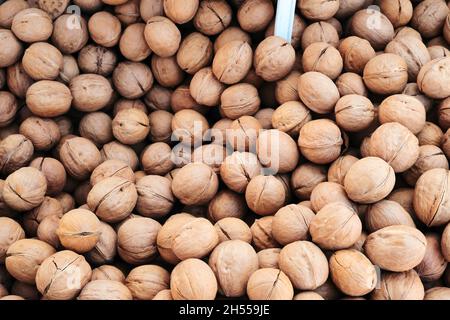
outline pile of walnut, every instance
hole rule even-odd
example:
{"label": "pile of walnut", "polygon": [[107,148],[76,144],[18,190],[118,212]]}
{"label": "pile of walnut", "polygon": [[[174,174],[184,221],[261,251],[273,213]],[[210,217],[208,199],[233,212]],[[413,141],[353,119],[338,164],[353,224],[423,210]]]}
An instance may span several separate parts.
{"label": "pile of walnut", "polygon": [[450,4],[443,0],[412,1],[408,0],[298,0],[291,43],[273,35],[275,2],[268,0],[227,1],[223,0],[6,0],[0,8],[0,242],[0,299],[214,299],[223,297],[261,299],[450,299],[450,134]]}

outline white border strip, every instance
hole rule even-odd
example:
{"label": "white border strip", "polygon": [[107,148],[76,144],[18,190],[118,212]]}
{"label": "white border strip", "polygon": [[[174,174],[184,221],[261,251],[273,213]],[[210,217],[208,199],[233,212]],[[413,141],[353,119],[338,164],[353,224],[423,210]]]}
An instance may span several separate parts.
{"label": "white border strip", "polygon": [[275,23],[275,30],[274,34],[279,37],[283,38],[290,43],[291,41],[293,26],[296,4],[296,0],[277,0],[277,7]]}

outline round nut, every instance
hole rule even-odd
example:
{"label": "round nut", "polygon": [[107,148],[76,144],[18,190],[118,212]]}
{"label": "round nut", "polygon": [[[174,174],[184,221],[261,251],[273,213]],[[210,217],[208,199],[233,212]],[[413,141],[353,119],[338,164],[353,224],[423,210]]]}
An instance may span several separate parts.
{"label": "round nut", "polygon": [[80,253],[84,253],[89,251],[95,247],[99,239],[100,233],[100,222],[93,212],[88,211],[90,210],[79,209],[75,209],[64,214],[59,223],[59,227],[56,231],[60,241],[63,246],[68,249]]}
{"label": "round nut", "polygon": [[322,249],[335,250],[348,248],[355,244],[361,235],[362,229],[362,224],[357,213],[353,208],[342,202],[334,202],[326,205],[315,215],[310,224],[309,229],[313,242],[320,246]]}
{"label": "round nut", "polygon": [[147,20],[147,24],[144,31],[144,36],[147,43],[151,50],[156,54],[161,57],[168,57],[172,56],[176,53],[179,48],[180,43],[181,39],[181,35],[179,30],[173,22],[167,18],[160,16],[155,16]]}
{"label": "round nut", "polygon": [[18,211],[25,211],[30,210],[40,205],[44,199],[47,187],[46,177],[37,169],[30,167],[24,167],[15,171],[6,178],[3,190],[3,201],[11,208]]}
{"label": "round nut", "polygon": [[279,261],[280,268],[289,278],[296,289],[305,290],[314,290],[323,284],[327,280],[329,273],[327,258],[317,246],[311,242],[305,241],[296,241],[285,246],[280,252]]}
{"label": "round nut", "polygon": [[374,203],[386,197],[392,190],[395,184],[395,174],[392,167],[382,159],[374,157],[366,157],[356,162],[350,167],[344,180],[344,187],[347,194],[350,199],[356,202],[363,203]]}
{"label": "round nut", "polygon": [[216,296],[218,287],[214,273],[206,263],[198,259],[191,258],[181,262],[174,268],[171,275],[170,284],[171,292],[174,300],[188,300],[192,299],[201,300],[214,300]]}
{"label": "round nut", "polygon": [[211,254],[208,262],[215,275],[218,282],[219,291],[227,297],[238,297],[243,296],[246,292],[247,284],[250,277],[258,268],[259,264],[258,257],[252,246],[245,242],[240,240],[231,240],[220,243]]}
{"label": "round nut", "polygon": [[250,277],[247,286],[247,294],[250,300],[292,300],[294,294],[294,290],[291,282],[284,272],[278,269],[272,268],[263,268],[254,272]]}
{"label": "round nut", "polygon": [[[36,286],[40,293],[48,300],[69,300],[76,297],[84,286],[88,283],[91,278],[92,272],[90,265],[86,261],[84,257],[68,250],[62,250],[50,256],[43,261],[37,270],[36,277]],[[73,275],[75,273],[79,275],[79,286],[71,286],[69,280]]]}
{"label": "round nut", "polygon": [[426,238],[420,231],[413,227],[398,225],[393,226],[389,226],[372,233],[368,236],[364,245],[364,250],[368,257],[374,264],[379,266],[383,269],[390,271],[400,272],[407,271],[419,265],[425,255],[426,249]]}
{"label": "round nut", "polygon": [[292,46],[283,39],[276,36],[271,36],[264,39],[256,48],[254,56],[254,65],[256,74],[266,81],[276,81],[281,79],[287,75],[292,69],[295,62],[295,51]]}
{"label": "round nut", "polygon": [[334,253],[330,259],[330,272],[332,280],[341,291],[350,296],[356,296],[354,297],[362,296],[372,291],[375,287],[377,283],[377,274],[375,268],[367,257],[355,250],[341,250]]}

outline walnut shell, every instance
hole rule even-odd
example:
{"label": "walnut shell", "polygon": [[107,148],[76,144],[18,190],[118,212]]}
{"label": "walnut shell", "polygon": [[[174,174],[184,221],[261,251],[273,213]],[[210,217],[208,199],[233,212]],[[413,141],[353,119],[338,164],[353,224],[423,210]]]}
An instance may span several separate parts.
{"label": "walnut shell", "polygon": [[294,294],[294,290],[291,282],[284,272],[278,269],[272,268],[263,268],[254,272],[250,277],[247,286],[247,294],[250,300],[292,300]]}
{"label": "walnut shell", "polygon": [[242,29],[248,32],[254,32],[261,31],[266,28],[272,19],[274,15],[274,8],[272,2],[268,0],[246,0],[239,8],[237,14],[237,19]]}
{"label": "walnut shell", "polygon": [[[247,42],[247,43],[251,45],[252,41],[248,33],[247,33],[238,27],[231,26],[222,31],[217,37],[214,43],[214,52],[216,52],[224,45],[229,42],[238,40]],[[207,3],[208,1],[207,2],[203,2],[203,3]]]}
{"label": "walnut shell", "polygon": [[436,0],[426,0],[419,3],[414,9],[413,16],[411,22],[412,27],[419,31],[423,36],[427,38],[431,38],[437,36],[441,33],[446,17],[449,12],[449,9],[444,2]]}
{"label": "walnut shell", "polygon": [[56,47],[44,42],[37,42],[29,46],[25,51],[22,61],[23,67],[27,74],[35,80],[53,80],[58,77],[59,74],[63,67],[63,57],[60,51]]}
{"label": "walnut shell", "polygon": [[273,173],[286,173],[292,171],[297,165],[299,157],[299,153],[298,148],[294,140],[287,134],[278,130],[265,130],[260,133],[257,140],[256,149],[259,160],[266,170],[269,170]]}
{"label": "walnut shell", "polygon": [[255,219],[255,220],[250,229],[251,229],[253,241],[254,246],[258,249],[261,250],[269,248],[275,248],[280,246],[273,237],[272,232],[272,224],[274,217],[272,216],[267,216],[260,219]]}
{"label": "walnut shell", "polygon": [[248,281],[252,273],[258,270],[259,263],[258,261],[258,257],[254,249],[246,242],[239,240],[229,240],[221,243],[213,250],[209,258],[209,265],[215,274],[218,282],[219,292],[220,292],[227,297],[239,297],[244,295],[246,291]]}
{"label": "walnut shell", "polygon": [[374,203],[386,197],[393,189],[395,182],[395,174],[392,167],[382,159],[374,157],[366,157],[356,162],[350,167],[344,180],[345,191],[350,199],[356,202],[363,203]]}
{"label": "walnut shell", "polygon": [[298,81],[298,91],[301,101],[310,109],[315,112],[322,114],[328,113],[332,111],[340,96],[338,89],[331,79],[319,72],[310,71],[301,75]]}
{"label": "walnut shell", "polygon": [[304,16],[308,19],[315,20],[326,20],[334,16],[339,9],[340,5],[338,1],[327,1],[319,2],[312,0],[301,0],[297,2],[297,6],[302,14]]}
{"label": "walnut shell", "polygon": [[224,0],[205,0],[201,1],[197,12],[195,16],[193,21],[195,28],[201,32],[206,35],[215,35],[221,32],[230,25],[232,18],[232,12],[231,8],[228,3]]}
{"label": "walnut shell", "polygon": [[426,111],[424,105],[417,99],[408,95],[402,94],[396,94],[388,97],[381,103],[378,109],[378,116],[381,124],[392,122],[397,122],[409,129],[412,133],[416,135],[424,128],[426,120]]}
{"label": "walnut shell", "polygon": [[245,196],[247,204],[252,211],[259,215],[272,215],[282,207],[285,203],[286,191],[283,185],[283,183],[273,176],[267,176],[259,175],[251,179],[245,191]]}
{"label": "walnut shell", "polygon": [[450,63],[450,57],[445,57],[432,60],[425,64],[421,69],[417,77],[417,83],[419,88],[421,92],[425,93],[429,97],[435,99],[444,99],[450,96],[450,88],[444,84],[448,82],[449,77]]}
{"label": "walnut shell", "polygon": [[333,202],[326,205],[321,209],[317,213],[311,221],[309,228],[313,242],[320,246],[322,249],[335,250],[349,248],[357,242],[362,232],[362,224],[355,210],[347,204],[340,202]]}
{"label": "walnut shell", "polygon": [[333,254],[330,259],[330,271],[332,280],[341,291],[350,296],[356,296],[354,297],[362,296],[372,291],[377,284],[377,275],[375,267],[372,264],[369,259],[361,253],[355,250],[340,250]]}
{"label": "walnut shell", "polygon": [[336,85],[341,96],[342,97],[346,95],[355,94],[367,97],[368,95],[368,91],[365,85],[362,77],[358,74],[350,72],[341,74],[336,81]]}
{"label": "walnut shell", "polygon": [[364,68],[363,77],[365,83],[369,90],[377,94],[385,94],[383,95],[399,93],[405,88],[408,78],[407,65],[404,59],[396,54],[388,53],[384,53],[374,57],[368,61]]}
{"label": "walnut shell", "polygon": [[149,175],[141,178],[136,184],[136,188],[138,196],[137,198],[136,209],[141,215],[153,218],[159,218],[168,214],[171,210],[174,204],[174,199],[169,179],[155,175]]}
{"label": "walnut shell", "polygon": [[82,209],[75,209],[64,214],[59,223],[59,227],[56,231],[62,245],[68,249],[80,253],[84,253],[89,251],[95,247],[99,239],[100,233],[100,222],[96,216],[91,211]]}
{"label": "walnut shell", "polygon": [[428,145],[433,145],[438,147],[440,146],[443,135],[443,133],[439,126],[431,122],[427,121],[422,131],[417,134],[417,137],[419,141],[419,146]]}
{"label": "walnut shell", "polygon": [[176,53],[179,48],[180,43],[181,39],[181,35],[179,30],[173,22],[167,18],[160,16],[154,16],[147,20],[147,24],[144,31],[144,36],[147,43],[151,50],[156,54],[161,57],[168,57],[172,56]]}
{"label": "walnut shell", "polygon": [[89,44],[82,49],[81,50],[78,55],[78,64],[81,70],[85,73],[91,73],[98,74],[104,76],[109,76],[113,71],[115,67],[117,62],[117,58],[115,53],[110,49],[101,46]]}
{"label": "walnut shell", "polygon": [[232,190],[239,193],[244,193],[250,180],[261,173],[262,167],[256,155],[252,153],[246,152],[239,152],[237,151],[226,157],[220,168],[220,175],[224,183]]}
{"label": "walnut shell", "polygon": [[164,175],[174,168],[174,162],[173,155],[171,147],[167,144],[163,142],[157,142],[147,146],[143,151],[141,155],[141,165],[144,171],[148,174],[160,175]]}
{"label": "walnut shell", "polygon": [[393,168],[396,173],[405,171],[412,167],[417,160],[419,155],[419,147],[418,140],[411,131],[399,123],[395,122],[390,122],[383,124],[375,130],[371,137],[371,141],[369,150],[370,156],[378,157],[384,160]]}
{"label": "walnut shell", "polygon": [[68,87],[60,82],[54,81],[42,80],[31,85],[26,92],[26,103],[31,112],[37,116],[46,117],[56,117],[65,114],[70,108],[73,99],[72,94]]}
{"label": "walnut shell", "polygon": [[327,119],[320,119],[318,120],[314,120],[307,123],[301,128],[299,136],[298,143],[302,155],[312,162],[318,164],[325,164],[330,163],[337,159],[341,152],[341,148],[344,142],[343,141],[339,127],[332,121]]}
{"label": "walnut shell", "polygon": [[168,220],[163,224],[160,231],[157,236],[157,244],[158,250],[163,260],[172,264],[176,264],[180,261],[177,257],[172,250],[172,245],[173,239],[175,235],[183,225],[184,225],[189,221],[195,219],[195,217],[187,213],[181,213],[170,216]]}
{"label": "walnut shell", "polygon": [[112,130],[114,137],[122,143],[131,145],[140,142],[146,138],[150,130],[148,118],[144,112],[137,109],[126,109],[118,112],[114,118],[112,122]]}
{"label": "walnut shell", "polygon": [[[193,32],[183,39],[178,50],[176,58],[178,64],[182,70],[190,74],[194,74],[202,68],[210,64],[213,56],[213,46],[211,40],[207,37],[197,32]],[[250,59],[251,62],[251,56]]]}
{"label": "walnut shell", "polygon": [[216,296],[218,287],[214,273],[206,263],[198,259],[191,258],[181,262],[174,268],[171,275],[170,284],[171,292],[174,300],[214,300]]}
{"label": "walnut shell", "polygon": [[22,122],[19,128],[19,132],[26,137],[31,140],[35,149],[41,151],[50,149],[59,142],[61,136],[60,131],[55,121],[48,119],[31,116]]}
{"label": "walnut shell", "polygon": [[331,24],[324,21],[318,21],[320,22],[315,22],[306,27],[303,33],[301,41],[301,45],[304,51],[311,43],[319,42],[324,42],[328,43],[337,48],[339,44],[339,36],[337,31],[335,27]]}
{"label": "walnut shell", "polygon": [[93,249],[86,254],[86,256],[90,262],[98,265],[101,264],[110,263],[114,260],[117,251],[116,247],[117,241],[117,235],[114,229],[108,224],[104,222],[100,222],[100,235],[98,241]]}
{"label": "walnut shell", "polygon": [[131,270],[126,279],[125,283],[128,288],[133,296],[134,299],[141,300],[152,300],[156,295],[159,292],[166,289],[169,289],[170,275],[166,270],[159,266],[155,265],[144,265],[135,268]]}
{"label": "walnut shell", "polygon": [[81,50],[87,43],[89,39],[89,35],[86,21],[83,17],[73,14],[63,14],[54,21],[54,28],[53,33],[51,38],[56,47],[62,52],[66,54],[72,54],[77,52]]}
{"label": "walnut shell", "polygon": [[199,0],[191,0],[185,1],[181,0],[164,0],[163,4],[165,13],[169,19],[178,24],[182,24],[186,23],[192,19],[195,15],[199,6]]}
{"label": "walnut shell", "polygon": [[121,32],[121,25],[120,21],[117,17],[106,11],[99,11],[90,17],[88,23],[88,28],[90,36],[94,42],[104,47],[112,47],[116,45],[119,41]]}
{"label": "walnut shell", "polygon": [[289,278],[296,289],[305,290],[314,290],[323,284],[327,280],[329,273],[327,258],[317,246],[311,242],[305,241],[296,241],[285,246],[280,252],[279,261],[280,268]]}
{"label": "walnut shell", "polygon": [[45,194],[47,187],[46,177],[37,169],[30,167],[24,167],[15,171],[6,178],[3,190],[3,199],[6,204],[13,209],[19,211],[25,211],[30,210],[40,205],[44,199]]}
{"label": "walnut shell", "polygon": [[44,260],[55,253],[55,249],[45,242],[34,239],[22,239],[13,243],[8,249],[6,253],[5,265],[9,273],[17,280],[30,284],[35,284],[35,279],[37,270]]}
{"label": "walnut shell", "polygon": [[433,145],[423,145],[419,147],[419,156],[415,164],[407,171],[403,175],[404,179],[409,185],[414,186],[421,175],[427,171],[435,168],[439,168],[448,169],[449,167],[448,161],[444,153],[440,148]]}
{"label": "walnut shell", "polygon": [[324,42],[315,42],[307,47],[304,51],[302,58],[303,71],[308,72],[313,71],[322,73],[328,77],[333,80],[337,78],[341,74],[343,67],[343,60],[338,50],[329,44]]}
{"label": "walnut shell", "polygon": [[419,219],[428,226],[437,226],[445,224],[450,221],[450,212],[447,208],[446,204],[449,200],[446,192],[450,179],[449,171],[441,168],[435,168],[424,173],[418,180],[415,187],[414,196],[414,209]]}
{"label": "walnut shell", "polygon": [[87,203],[90,209],[101,219],[107,222],[116,222],[124,220],[125,218],[129,216],[136,204],[138,196],[135,185],[131,182],[123,178],[114,176],[102,180],[93,186],[87,197]]}
{"label": "walnut shell", "polygon": [[14,1],[9,1],[2,4],[0,8],[0,26],[3,28],[11,28],[12,21],[15,15],[21,11],[30,7],[30,6],[27,1],[23,0],[12,0]]}
{"label": "walnut shell", "polygon": [[376,117],[376,111],[371,101],[367,98],[363,96],[355,94],[349,94],[341,97],[337,102],[334,110],[336,118],[336,122],[340,127],[349,132],[355,132],[362,131],[370,127]]}
{"label": "walnut shell", "polygon": [[135,62],[139,62],[144,60],[149,57],[152,51],[148,46],[145,40],[144,34],[145,24],[143,23],[136,23],[128,26],[124,31],[120,39],[119,46],[120,51],[125,58],[131,61]]}
{"label": "walnut shell", "polygon": [[408,76],[410,81],[415,81],[419,72],[423,65],[424,65],[431,60],[430,55],[426,47],[421,40],[415,37],[407,36],[403,36],[401,37],[396,37],[386,46],[385,51],[387,53],[391,53],[396,54],[402,57],[405,61],[407,65],[408,70]]}
{"label": "walnut shell", "polygon": [[400,272],[407,271],[419,265],[425,255],[427,242],[425,236],[418,230],[412,227],[400,225],[386,227],[372,233],[368,236],[364,245],[365,252],[370,260],[375,264],[386,270],[391,271]]}
{"label": "walnut shell", "polygon": [[394,28],[391,22],[384,14],[379,11],[369,8],[370,9],[357,11],[351,19],[350,26],[351,32],[355,35],[369,41],[372,46],[375,50],[381,50],[394,38]]}
{"label": "walnut shell", "polygon": [[125,61],[118,64],[113,73],[113,82],[115,87],[121,96],[130,99],[134,99],[139,98],[143,96],[149,91],[152,86],[154,81],[152,72],[148,66],[142,63],[134,62],[129,62]]}
{"label": "walnut shell", "polygon": [[122,283],[126,282],[125,281],[125,276],[123,272],[118,268],[114,266],[110,265],[102,265],[92,270],[92,276],[91,281],[98,280],[109,280],[116,281]]}
{"label": "walnut shell", "polygon": [[352,208],[356,206],[352,203],[349,199],[345,191],[343,186],[337,183],[326,181],[328,182],[322,182],[316,185],[312,191],[310,197],[311,207],[316,213],[322,209],[326,205],[333,202],[340,202]]}
{"label": "walnut shell", "polygon": [[90,112],[99,110],[105,107],[110,102],[113,92],[110,82],[103,76],[95,74],[82,74],[73,78],[70,83],[70,89],[73,99],[73,107],[84,112]]}
{"label": "walnut shell", "polygon": [[251,244],[252,239],[252,235],[251,231],[249,227],[245,222],[238,218],[232,217],[226,217],[216,222],[214,226],[219,237],[219,243],[221,243],[230,240],[240,240]]}
{"label": "walnut shell", "polygon": [[299,101],[289,101],[280,105],[273,113],[271,121],[274,129],[277,129],[290,135],[294,137],[297,137],[301,129],[307,122],[311,121],[312,117],[309,109]]}
{"label": "walnut shell", "polygon": [[450,226],[448,225],[447,225],[444,230],[442,234],[441,241],[441,247],[442,253],[446,260],[449,261],[450,261]]}
{"label": "walnut shell", "polygon": [[242,80],[248,73],[252,65],[253,52],[248,42],[236,40],[238,41],[231,41],[223,45],[215,54],[212,66],[212,71],[218,80],[226,84],[234,84]]}
{"label": "walnut shell", "polygon": [[119,282],[110,280],[92,280],[84,286],[77,299],[80,300],[132,300],[132,295],[129,289],[123,284]]}
{"label": "walnut shell", "polygon": [[313,211],[306,207],[301,205],[290,204],[278,210],[274,217],[272,224],[272,234],[275,240],[282,245],[286,245],[293,242],[307,239],[309,235],[309,230],[310,224],[314,217],[315,216]]}
{"label": "walnut shell", "polygon": [[1,237],[0,242],[0,262],[3,264],[5,260],[7,251],[9,247],[19,240],[25,238],[25,233],[19,223],[10,218],[6,217],[0,217],[0,233]]}
{"label": "walnut shell", "polygon": [[215,248],[218,243],[218,235],[212,224],[207,220],[203,218],[196,218],[196,219],[188,221],[174,234],[172,241],[172,252],[181,260],[192,258],[202,258],[210,253]]}
{"label": "walnut shell", "polygon": [[268,248],[270,249],[265,249],[260,251],[257,253],[259,261],[259,265],[260,269],[265,268],[273,268],[278,269],[279,267],[278,263],[279,259],[279,254],[281,250],[280,248]]}
{"label": "walnut shell", "polygon": [[15,35],[21,40],[28,43],[43,41],[47,40],[51,36],[53,29],[52,19],[49,14],[42,10],[37,8],[27,8],[17,13],[14,17],[12,21],[11,29]]}
{"label": "walnut shell", "polygon": [[55,248],[60,248],[60,241],[58,236],[56,232],[59,226],[60,217],[56,215],[49,215],[41,220],[36,230],[37,238],[49,244]]}
{"label": "walnut shell", "polygon": [[248,209],[246,205],[245,199],[243,195],[234,192],[228,189],[220,190],[210,202],[208,206],[208,219],[212,221],[212,222],[216,222],[228,217],[238,218],[242,218],[247,213]]}
{"label": "walnut shell", "polygon": [[295,62],[295,51],[292,46],[283,39],[276,36],[271,36],[264,39],[256,48],[254,56],[254,65],[256,74],[266,81],[276,81],[281,79],[287,75],[292,69]]}
{"label": "walnut shell", "polygon": [[32,142],[27,138],[20,134],[10,134],[0,142],[0,171],[5,174],[10,174],[24,166],[30,161],[33,155],[34,149]]}
{"label": "walnut shell", "polygon": [[90,265],[86,261],[83,256],[79,255],[72,251],[66,250],[55,253],[44,260],[37,270],[36,277],[36,286],[40,293],[48,300],[69,300],[75,298],[81,290],[90,280],[92,272]]}
{"label": "walnut shell", "polygon": [[449,288],[445,287],[433,287],[435,288],[428,289],[425,293],[425,295],[424,300],[446,300],[450,299],[450,292]]}
{"label": "walnut shell", "polygon": [[343,155],[334,161],[330,166],[327,175],[328,181],[331,182],[340,183],[338,184],[344,185],[344,180],[347,173],[350,168],[353,164],[359,160],[359,159],[351,155]]}
{"label": "walnut shell", "polygon": [[118,229],[117,234],[118,235],[117,242],[118,254],[123,260],[130,264],[142,264],[152,260],[157,253],[156,242],[156,238],[161,226],[158,222],[150,218],[146,218],[137,216],[139,217],[133,217],[123,222]]}
{"label": "walnut shell", "polygon": [[442,277],[447,267],[447,263],[441,249],[441,238],[439,234],[433,233],[427,233],[426,236],[427,244],[424,258],[421,262],[415,269],[419,275],[421,279],[425,282],[430,282],[435,281]]}
{"label": "walnut shell", "polygon": [[101,155],[97,148],[90,140],[80,137],[77,137],[66,140],[63,144],[60,151],[60,158],[68,173],[75,178],[80,180],[87,178],[90,174],[101,162]]}
{"label": "walnut shell", "polygon": [[94,169],[92,173],[90,178],[90,182],[92,186],[96,185],[97,183],[110,177],[118,177],[123,178],[129,181],[134,183],[135,179],[134,173],[129,166],[125,163],[119,160],[106,160]]}
{"label": "walnut shell", "polygon": [[222,92],[220,98],[221,103],[220,108],[221,112],[228,118],[233,120],[237,119],[242,116],[247,115],[253,115],[258,111],[261,104],[261,100],[258,93],[257,89],[253,85],[246,83],[240,83],[229,87]]}
{"label": "walnut shell", "polygon": [[[202,204],[208,203],[217,192],[218,188],[218,177],[210,167],[202,163],[190,163],[185,166],[177,173],[172,182],[172,191],[176,198],[178,198],[182,203],[187,205]],[[185,187],[187,182],[189,182],[190,187],[188,191]]]}
{"label": "walnut shell", "polygon": [[376,300],[423,300],[425,294],[422,282],[416,271],[414,269],[404,272],[382,272],[380,283],[372,292],[371,299]]}
{"label": "walnut shell", "polygon": [[299,101],[298,88],[298,80],[301,74],[300,72],[294,70],[285,77],[277,81],[275,87],[275,98],[277,102],[281,105],[287,102],[295,101]]}
{"label": "walnut shell", "polygon": [[122,144],[116,141],[112,141],[111,143],[105,144],[101,150],[101,156],[103,161],[113,159],[122,161],[129,165],[132,170],[136,170],[138,163],[138,158],[134,150],[128,146]]}
{"label": "walnut shell", "polygon": [[319,183],[326,181],[327,177],[327,172],[325,167],[321,166],[311,163],[305,163],[296,168],[293,173],[291,177],[291,185],[295,195],[302,200],[309,199],[312,191]]}

